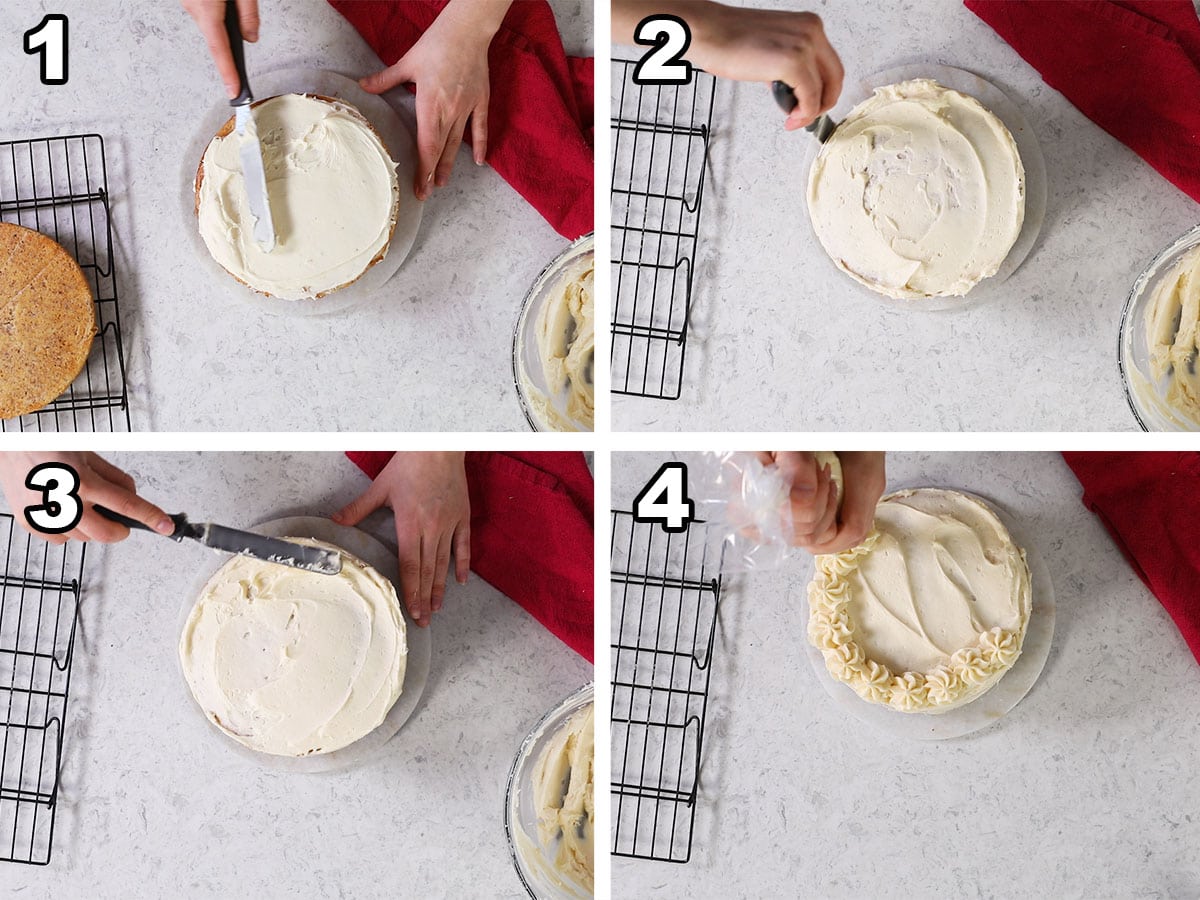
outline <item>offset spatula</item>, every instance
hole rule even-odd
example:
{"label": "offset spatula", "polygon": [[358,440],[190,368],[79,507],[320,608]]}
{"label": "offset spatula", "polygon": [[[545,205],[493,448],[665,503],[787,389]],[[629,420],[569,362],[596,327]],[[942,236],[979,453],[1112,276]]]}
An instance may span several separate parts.
{"label": "offset spatula", "polygon": [[233,58],[240,80],[240,94],[230,102],[234,108],[243,175],[250,213],[254,218],[253,234],[256,243],[267,253],[273,252],[276,241],[276,235],[271,214],[260,141],[256,130],[253,126],[251,105],[254,99],[250,89],[246,70],[243,39],[238,19],[237,3],[227,0],[226,5],[225,25]]}
{"label": "offset spatula", "polygon": [[[789,115],[799,103],[792,87],[781,81],[776,80],[772,84],[772,93],[777,103]],[[822,114],[804,129],[814,135],[820,143],[825,143],[836,128],[839,123],[835,123],[827,114]]]}
{"label": "offset spatula", "polygon": [[[326,575],[337,575],[342,569],[341,553],[334,551],[238,530],[210,523],[191,524],[184,513],[169,516],[175,524],[175,530],[169,537],[178,542],[186,538],[197,541],[206,546],[219,550]],[[94,505],[96,512],[109,519],[131,528],[152,531],[147,525],[99,505]]]}

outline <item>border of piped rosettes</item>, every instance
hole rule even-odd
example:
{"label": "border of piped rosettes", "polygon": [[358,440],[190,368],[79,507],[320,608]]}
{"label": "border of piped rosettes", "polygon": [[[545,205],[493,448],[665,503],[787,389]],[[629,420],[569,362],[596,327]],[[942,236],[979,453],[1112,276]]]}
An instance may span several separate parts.
{"label": "border of piped rosettes", "polygon": [[821,651],[830,674],[853,689],[862,698],[906,713],[933,710],[953,704],[982,689],[999,674],[1012,667],[1021,652],[1021,634],[997,627],[983,633],[975,646],[957,650],[948,661],[927,672],[892,673],[887,666],[867,657],[854,638],[854,628],[846,610],[849,589],[848,576],[858,565],[860,559],[872,551],[879,539],[879,532],[873,531],[860,545],[840,553],[815,556],[816,572],[808,587],[810,611],[808,634],[810,642]]}

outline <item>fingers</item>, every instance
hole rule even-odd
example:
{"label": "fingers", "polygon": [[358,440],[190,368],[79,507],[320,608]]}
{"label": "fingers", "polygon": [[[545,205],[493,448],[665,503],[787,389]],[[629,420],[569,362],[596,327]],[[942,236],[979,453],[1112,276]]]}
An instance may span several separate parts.
{"label": "fingers", "polygon": [[478,166],[484,166],[486,159],[487,148],[488,100],[486,96],[483,101],[473,112],[471,118],[473,155],[474,162]]}
{"label": "fingers", "polygon": [[131,492],[136,492],[136,486],[133,478],[125,472],[98,455],[94,453],[89,453],[89,466],[105,479]]}
{"label": "fingers", "polygon": [[432,194],[434,173],[445,147],[448,131],[433,100],[422,100],[422,94],[417,94],[417,123],[418,164],[414,184],[414,193],[418,200],[425,200]]}
{"label": "fingers", "polygon": [[[81,485],[80,496],[89,504],[98,504],[141,522],[160,534],[169,535],[174,531],[174,524],[163,510],[129,490],[102,478],[94,471],[80,472]],[[88,523],[87,530],[99,539],[98,534],[112,535],[116,533],[105,525]],[[98,514],[90,513],[97,521],[102,519]],[[128,535],[127,528],[124,533],[118,540]]]}
{"label": "fingers", "polygon": [[402,58],[393,65],[373,74],[360,79],[359,84],[362,89],[370,93],[379,94],[407,82],[411,81],[412,77],[406,64],[406,58]]}
{"label": "fingers", "polygon": [[386,496],[375,489],[374,481],[371,487],[357,498],[332,515],[332,520],[341,525],[354,526],[358,524],[367,516],[384,505]]}
{"label": "fingers", "polygon": [[435,172],[434,183],[439,187],[444,187],[448,182],[450,174],[453,168],[455,158],[462,143],[462,136],[465,130],[466,122],[454,123],[446,137],[446,142],[441,152]]}
{"label": "fingers", "polygon": [[402,599],[409,614],[417,625],[423,627],[428,621],[428,610],[422,603],[421,587],[422,567],[421,552],[422,552],[420,532],[410,531],[398,517],[396,521],[397,529],[398,554]]}
{"label": "fingers", "polygon": [[832,109],[840,96],[844,82],[844,70],[839,57],[830,45],[827,53],[821,54],[819,66],[823,76],[823,80],[820,112],[825,113]]}
{"label": "fingers", "polygon": [[813,553],[833,553],[842,551],[858,545],[867,537],[873,526],[876,506],[886,487],[885,455],[880,452],[839,452],[843,470],[844,494],[840,516],[840,526],[834,536],[827,541],[809,548]]}
{"label": "fingers", "polygon": [[455,560],[456,576],[458,583],[463,584],[467,583],[470,566],[470,527],[469,522],[463,522],[458,527],[454,535],[453,544]]}
{"label": "fingers", "polygon": [[452,533],[444,532],[438,540],[433,570],[433,578],[430,596],[430,602],[431,612],[438,612],[442,607],[450,559]]}
{"label": "fingers", "polygon": [[83,534],[75,536],[79,539],[103,543],[115,543],[126,539],[130,534],[130,529],[126,526],[105,518],[89,508],[85,513],[75,531]]}
{"label": "fingers", "polygon": [[419,626],[424,627],[429,624],[432,610],[431,605],[432,592],[435,575],[435,561],[437,557],[437,546],[431,535],[425,534],[420,539],[419,594],[417,600],[421,615],[415,616]]}
{"label": "fingers", "polygon": [[219,76],[226,87],[228,97],[232,99],[238,96],[240,88],[240,81],[232,55],[228,38],[223,23],[223,17],[196,20],[207,43],[210,54],[216,65]]}
{"label": "fingers", "polygon": [[259,37],[260,20],[257,0],[237,0],[237,5],[239,16],[239,25],[244,40],[251,42],[257,42]]}
{"label": "fingers", "polygon": [[788,116],[785,125],[786,130],[794,130],[808,126],[822,111],[823,79],[815,61],[811,57],[798,62],[799,67],[789,82],[797,99],[797,105]]}

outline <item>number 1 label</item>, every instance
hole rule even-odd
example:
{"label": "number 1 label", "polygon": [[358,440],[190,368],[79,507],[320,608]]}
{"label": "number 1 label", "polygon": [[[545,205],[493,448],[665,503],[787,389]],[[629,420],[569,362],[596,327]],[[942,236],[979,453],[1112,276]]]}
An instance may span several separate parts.
{"label": "number 1 label", "polygon": [[41,66],[40,77],[43,84],[50,85],[65,85],[68,79],[68,20],[65,14],[47,14],[37,26],[24,33],[24,50],[26,54],[39,53]]}

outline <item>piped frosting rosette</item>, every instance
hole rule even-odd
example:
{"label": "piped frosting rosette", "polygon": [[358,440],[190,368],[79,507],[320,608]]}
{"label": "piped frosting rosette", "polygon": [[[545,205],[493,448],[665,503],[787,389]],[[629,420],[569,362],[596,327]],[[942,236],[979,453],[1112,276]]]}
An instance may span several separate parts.
{"label": "piped frosting rosette", "polygon": [[822,652],[828,672],[866,700],[903,712],[941,713],[972,701],[992,687],[1019,658],[1031,608],[1030,576],[1024,556],[994,513],[979,501],[956,492],[926,489],[889,494],[879,505],[874,531],[858,546],[841,553],[816,556],[816,573],[809,587],[809,641]]}

